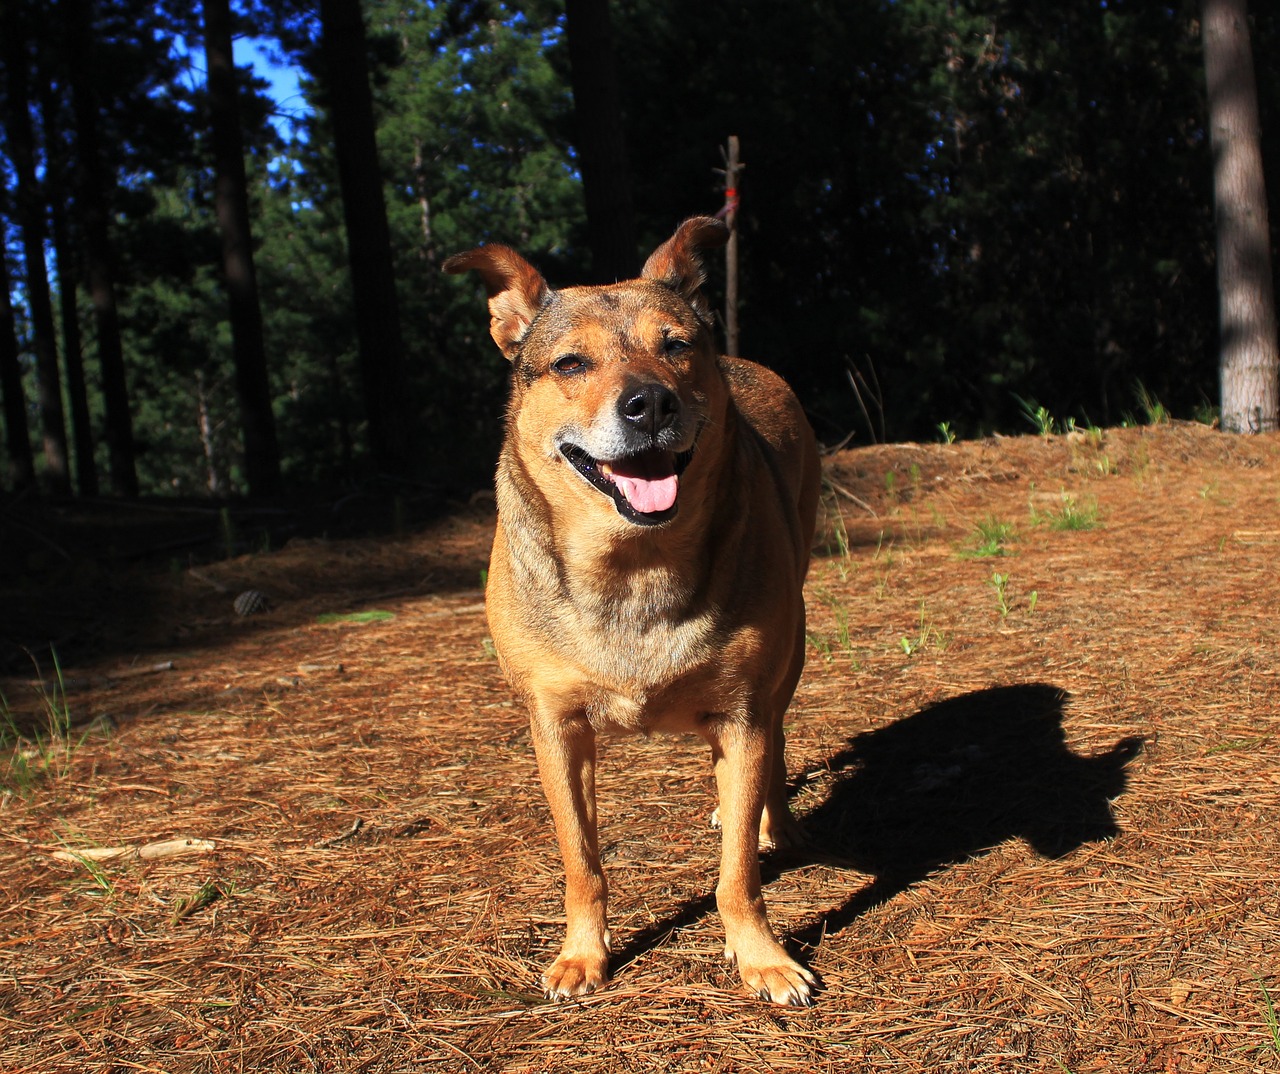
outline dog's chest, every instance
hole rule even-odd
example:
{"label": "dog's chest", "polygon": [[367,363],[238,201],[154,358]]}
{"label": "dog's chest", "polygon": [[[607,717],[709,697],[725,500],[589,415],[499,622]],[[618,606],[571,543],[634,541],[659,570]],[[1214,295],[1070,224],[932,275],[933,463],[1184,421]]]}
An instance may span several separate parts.
{"label": "dog's chest", "polygon": [[675,623],[654,620],[626,623],[611,622],[608,627],[581,634],[573,656],[582,674],[583,708],[596,728],[631,731],[678,730],[687,728],[707,708],[710,682],[721,679],[725,670],[717,662],[716,629],[710,619],[694,618]]}

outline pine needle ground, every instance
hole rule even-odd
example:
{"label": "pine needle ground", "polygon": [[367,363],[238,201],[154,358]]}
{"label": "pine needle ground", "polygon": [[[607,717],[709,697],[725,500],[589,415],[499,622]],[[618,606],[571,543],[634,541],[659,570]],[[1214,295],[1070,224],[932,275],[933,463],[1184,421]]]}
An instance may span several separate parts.
{"label": "pine needle ground", "polygon": [[[406,538],[307,543],[150,579],[147,620],[118,630],[98,660],[63,669],[74,744],[66,770],[6,794],[0,850],[0,1067],[12,1071],[970,1071],[1280,1071],[1273,1007],[1280,994],[1280,776],[1276,762],[1280,682],[1280,437],[1236,438],[1178,423],[1148,429],[852,450],[827,459],[829,490],[809,585],[810,661],[789,717],[789,766],[812,845],[764,863],[772,920],[824,982],[814,1009],[779,1009],[749,999],[720,959],[709,759],[693,740],[608,740],[601,754],[601,810],[616,950],[612,987],[575,1004],[545,1003],[536,982],[562,935],[560,868],[525,726],[488,647],[479,583],[494,519],[480,506]],[[228,595],[252,586],[273,597],[267,614],[239,620]],[[975,555],[975,529],[993,518],[1009,525],[998,558]],[[29,680],[2,684],[12,720],[41,695]],[[190,852],[145,858],[141,847],[191,839]],[[1069,505],[1092,523],[1069,529],[1051,523]]]}

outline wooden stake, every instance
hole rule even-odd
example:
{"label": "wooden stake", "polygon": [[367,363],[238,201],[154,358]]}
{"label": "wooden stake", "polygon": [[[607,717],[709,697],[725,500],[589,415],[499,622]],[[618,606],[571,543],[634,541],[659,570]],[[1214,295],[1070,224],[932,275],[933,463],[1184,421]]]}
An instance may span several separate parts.
{"label": "wooden stake", "polygon": [[740,355],[740,335],[738,317],[738,234],[736,228],[736,216],[738,205],[738,177],[743,167],[739,158],[739,138],[735,134],[728,138],[725,174],[725,205],[722,213],[729,230],[729,237],[726,249],[726,285],[725,310],[726,352],[732,356]]}

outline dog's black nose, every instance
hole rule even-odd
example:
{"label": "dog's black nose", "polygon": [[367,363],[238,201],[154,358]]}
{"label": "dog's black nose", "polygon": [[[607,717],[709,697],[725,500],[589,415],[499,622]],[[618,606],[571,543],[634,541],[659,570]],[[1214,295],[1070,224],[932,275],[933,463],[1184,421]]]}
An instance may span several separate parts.
{"label": "dog's black nose", "polygon": [[629,423],[650,437],[655,436],[674,422],[680,410],[680,402],[676,393],[659,383],[642,385],[623,393],[618,404],[619,414]]}

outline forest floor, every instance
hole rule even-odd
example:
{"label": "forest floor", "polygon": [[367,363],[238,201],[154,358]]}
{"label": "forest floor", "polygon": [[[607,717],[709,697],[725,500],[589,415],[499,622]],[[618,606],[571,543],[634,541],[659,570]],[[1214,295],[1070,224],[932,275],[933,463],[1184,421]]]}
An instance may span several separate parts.
{"label": "forest floor", "polygon": [[[788,763],[810,847],[765,859],[766,897],[774,926],[823,981],[812,1009],[775,1008],[748,997],[724,963],[713,897],[719,837],[706,826],[715,799],[708,756],[692,739],[609,740],[602,747],[600,801],[616,952],[611,986],[576,1003],[547,1003],[536,986],[563,933],[560,867],[522,713],[512,702],[487,641],[480,584],[493,524],[491,501],[467,506],[410,536],[308,541],[195,567],[137,565],[120,574],[66,560],[62,586],[0,595],[64,617],[75,658],[0,682],[11,726],[51,725],[41,744],[8,740],[0,837],[0,1070],[17,1071],[865,1071],[1280,1072],[1280,436],[1233,438],[1200,426],[1177,424],[1088,434],[862,448],[833,455],[809,587],[809,664],[788,717]],[[251,588],[271,599],[265,614],[237,617],[232,600]]]}

